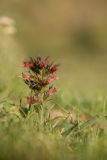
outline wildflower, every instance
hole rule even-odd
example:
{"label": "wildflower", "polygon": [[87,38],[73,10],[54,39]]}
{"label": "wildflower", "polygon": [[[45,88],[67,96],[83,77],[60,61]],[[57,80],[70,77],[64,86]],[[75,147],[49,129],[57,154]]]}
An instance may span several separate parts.
{"label": "wildflower", "polygon": [[30,105],[35,103],[36,102],[34,98],[35,97],[27,97],[27,103]]}
{"label": "wildflower", "polygon": [[49,92],[49,96],[51,96],[58,92],[58,89],[56,87],[52,87],[54,88],[51,88]]}
{"label": "wildflower", "polygon": [[29,61],[30,62],[23,62],[23,66],[26,67],[32,67],[33,65],[33,63]]}
{"label": "wildflower", "polygon": [[54,66],[50,68],[50,72],[53,73],[57,71],[59,66],[59,64],[55,65]]}
{"label": "wildflower", "polygon": [[42,61],[39,65],[39,68],[42,69],[46,66],[45,65]]}
{"label": "wildflower", "polygon": [[32,57],[27,60],[29,61],[24,61],[23,64],[24,67],[28,69],[23,73],[22,73],[21,77],[27,86],[30,88],[32,97],[27,97],[27,103],[30,104],[34,104],[36,100],[36,103],[42,102],[46,100],[50,96],[55,95],[53,94],[57,93],[58,89],[49,84],[58,79],[55,73],[53,72],[56,72],[58,70],[59,64],[52,64],[54,63],[49,60],[49,57],[47,57],[43,59],[41,57],[37,57],[33,58]]}
{"label": "wildflower", "polygon": [[49,82],[52,82],[58,79],[57,78],[56,76],[52,76],[49,78]]}
{"label": "wildflower", "polygon": [[43,81],[42,79],[42,85],[45,86],[49,84],[49,81],[44,79]]}
{"label": "wildflower", "polygon": [[23,74],[22,72],[22,75],[20,77],[24,79],[28,79],[33,78],[33,76],[28,74]]}

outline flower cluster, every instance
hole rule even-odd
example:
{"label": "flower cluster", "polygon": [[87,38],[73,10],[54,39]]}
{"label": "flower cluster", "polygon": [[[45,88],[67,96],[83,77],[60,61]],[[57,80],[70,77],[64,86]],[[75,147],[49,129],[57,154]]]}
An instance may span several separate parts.
{"label": "flower cluster", "polygon": [[27,103],[31,105],[32,104],[38,103],[38,102],[42,103],[46,100],[51,96],[57,93],[58,89],[55,87],[53,87],[52,82],[58,79],[56,75],[56,71],[58,70],[59,64],[55,64],[52,62],[50,62],[49,57],[47,57],[44,59],[41,58],[41,57],[38,57],[34,58],[29,58],[29,60],[23,62],[23,67],[25,68],[25,72],[20,75],[22,76],[20,76],[24,81],[27,86],[31,89],[31,96],[29,97],[27,97]]}

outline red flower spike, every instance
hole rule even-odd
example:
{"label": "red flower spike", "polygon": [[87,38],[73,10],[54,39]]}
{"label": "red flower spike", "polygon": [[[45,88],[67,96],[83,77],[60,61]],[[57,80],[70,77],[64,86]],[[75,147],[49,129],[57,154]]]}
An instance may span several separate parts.
{"label": "red flower spike", "polygon": [[33,63],[31,62],[23,62],[23,67],[32,67],[33,65]]}
{"label": "red flower spike", "polygon": [[51,96],[58,92],[58,89],[56,87],[52,88],[49,92],[49,96]]}
{"label": "red flower spike", "polygon": [[30,105],[35,103],[36,102],[34,98],[35,97],[27,97],[27,103]]}
{"label": "red flower spike", "polygon": [[25,67],[25,69],[28,69],[24,72],[22,72],[21,76],[20,76],[28,87],[31,89],[31,97],[27,97],[27,103],[31,105],[36,103],[40,103],[48,99],[48,97],[53,95],[58,92],[58,89],[54,87],[52,87],[51,82],[55,82],[53,81],[57,80],[56,71],[58,70],[59,64],[54,64],[54,62],[50,61],[50,59],[51,58],[47,57],[43,59],[41,57],[37,57],[33,58],[32,57],[26,61],[23,62],[23,67]]}

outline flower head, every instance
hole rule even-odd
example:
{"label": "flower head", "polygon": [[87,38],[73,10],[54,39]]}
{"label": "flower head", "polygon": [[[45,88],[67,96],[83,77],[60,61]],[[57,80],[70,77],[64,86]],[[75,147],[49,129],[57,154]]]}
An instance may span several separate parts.
{"label": "flower head", "polygon": [[53,86],[49,84],[52,82],[53,82],[58,79],[55,72],[58,70],[59,64],[54,64],[51,60],[50,62],[49,57],[47,57],[43,59],[41,57],[37,57],[33,58],[32,57],[25,61],[23,62],[23,66],[28,69],[24,71],[26,72],[21,74],[21,78],[23,79],[25,83],[30,89],[32,97],[27,97],[27,103],[30,104],[34,104],[36,98],[36,103],[42,102],[49,98],[49,96],[51,96],[57,93],[58,89],[55,87],[51,87]]}

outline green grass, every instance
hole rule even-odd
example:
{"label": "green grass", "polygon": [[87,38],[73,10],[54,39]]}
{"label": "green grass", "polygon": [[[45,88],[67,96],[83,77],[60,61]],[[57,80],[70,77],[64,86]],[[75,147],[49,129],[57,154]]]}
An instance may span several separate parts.
{"label": "green grass", "polygon": [[[106,107],[106,100],[102,99],[89,99],[83,96],[77,97],[72,95],[72,97],[69,103],[66,103],[62,97],[61,99],[61,93],[60,93],[54,97],[52,104],[48,104],[48,108],[44,107],[44,113],[48,112],[54,102],[55,106],[52,110],[52,114],[55,111],[59,111],[63,114],[62,119],[60,116],[56,118],[45,126],[39,122],[36,126],[34,122],[39,120],[36,114],[27,118],[23,119],[24,118],[19,119],[16,115],[18,114],[17,105],[17,101],[12,100],[8,99],[2,99],[0,104],[1,108],[5,107],[4,111],[11,113],[4,116],[3,113],[6,113],[2,111],[0,115],[0,160],[23,159],[29,160],[37,159],[44,160],[44,159],[48,160],[52,159],[53,160],[61,159],[80,160],[86,159],[99,160],[106,160],[107,156],[107,150],[106,152],[107,144],[107,129],[106,112],[107,114]],[[46,114],[44,114],[44,121],[46,118]]]}

